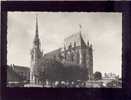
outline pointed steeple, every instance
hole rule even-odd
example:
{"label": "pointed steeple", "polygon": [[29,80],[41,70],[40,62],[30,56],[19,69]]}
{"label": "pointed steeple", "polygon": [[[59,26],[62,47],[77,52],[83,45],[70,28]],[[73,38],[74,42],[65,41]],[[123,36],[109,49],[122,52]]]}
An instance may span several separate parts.
{"label": "pointed steeple", "polygon": [[39,38],[38,27],[38,18],[36,14],[36,28],[34,41],[35,44],[37,45],[41,44],[38,42],[40,42]]}
{"label": "pointed steeple", "polygon": [[82,27],[80,23],[79,25],[80,31],[79,35],[80,37],[81,47],[86,47],[86,45],[81,33],[81,32]]}
{"label": "pointed steeple", "polygon": [[38,16],[36,14],[36,32],[35,37],[38,38],[39,38],[38,31]]}
{"label": "pointed steeple", "polygon": [[38,21],[37,14],[35,20],[36,21],[35,25],[36,23],[35,28],[36,28],[35,31],[35,35],[33,43],[33,47],[31,51],[31,65],[30,78],[30,82],[33,83],[37,83],[38,80],[36,76],[35,75],[39,61],[43,56],[43,51],[41,51],[41,45],[39,37],[38,26]]}

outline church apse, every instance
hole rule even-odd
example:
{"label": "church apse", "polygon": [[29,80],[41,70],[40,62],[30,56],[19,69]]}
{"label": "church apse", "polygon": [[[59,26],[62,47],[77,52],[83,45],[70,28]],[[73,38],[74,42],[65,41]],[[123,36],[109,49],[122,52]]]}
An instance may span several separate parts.
{"label": "church apse", "polygon": [[68,37],[64,40],[64,54],[65,58],[64,60],[66,63],[77,64],[81,66],[81,67],[85,67],[88,68],[89,78],[90,79],[94,78],[93,77],[93,56],[92,45],[88,40],[87,45],[83,38],[81,32],[81,31]]}

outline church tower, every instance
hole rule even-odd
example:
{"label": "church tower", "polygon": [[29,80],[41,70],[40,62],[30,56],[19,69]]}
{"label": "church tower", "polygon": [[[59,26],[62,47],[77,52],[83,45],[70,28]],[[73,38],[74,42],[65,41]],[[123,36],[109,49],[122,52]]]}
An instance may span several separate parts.
{"label": "church tower", "polygon": [[41,50],[41,45],[39,37],[38,26],[38,19],[36,15],[36,28],[35,35],[33,43],[33,47],[31,51],[31,65],[30,78],[30,83],[34,83],[37,84],[38,82],[38,81],[37,77],[35,77],[37,73],[38,64],[39,60],[43,55],[43,52]]}

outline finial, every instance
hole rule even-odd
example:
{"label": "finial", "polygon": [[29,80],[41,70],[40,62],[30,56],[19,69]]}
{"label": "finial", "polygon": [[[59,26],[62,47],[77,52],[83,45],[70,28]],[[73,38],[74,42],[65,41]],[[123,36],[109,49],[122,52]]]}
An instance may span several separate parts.
{"label": "finial", "polygon": [[82,27],[80,23],[79,25],[80,29],[80,31]]}
{"label": "finial", "polygon": [[82,27],[80,23],[79,26],[80,31],[81,33],[81,29]]}
{"label": "finial", "polygon": [[74,47],[76,47],[76,42],[74,42]]}
{"label": "finial", "polygon": [[89,41],[87,41],[87,45],[89,46]]}

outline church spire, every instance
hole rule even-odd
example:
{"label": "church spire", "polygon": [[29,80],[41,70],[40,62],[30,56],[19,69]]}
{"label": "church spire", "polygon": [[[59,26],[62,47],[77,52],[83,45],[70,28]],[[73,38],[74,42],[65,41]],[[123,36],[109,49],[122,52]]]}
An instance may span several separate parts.
{"label": "church spire", "polygon": [[40,43],[39,39],[38,26],[38,18],[36,14],[36,29],[35,34],[34,43],[38,45],[40,44],[39,41]]}
{"label": "church spire", "polygon": [[36,71],[39,61],[42,57],[43,56],[43,52],[41,50],[41,45],[39,37],[38,26],[38,19],[36,14],[35,19],[35,23],[36,21],[35,25],[36,23],[35,28],[36,28],[35,31],[35,35],[33,43],[33,47],[31,51],[31,65],[30,78],[30,82],[35,83],[39,82],[38,81],[38,79],[35,75]]}
{"label": "church spire", "polygon": [[35,37],[39,38],[38,31],[38,16],[36,14],[36,36]]}

